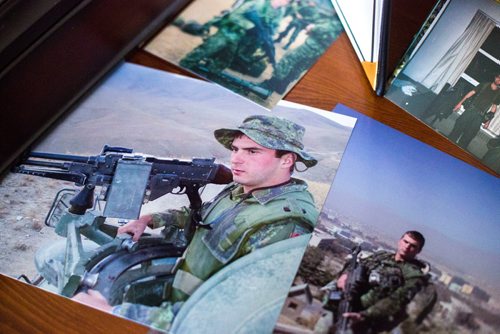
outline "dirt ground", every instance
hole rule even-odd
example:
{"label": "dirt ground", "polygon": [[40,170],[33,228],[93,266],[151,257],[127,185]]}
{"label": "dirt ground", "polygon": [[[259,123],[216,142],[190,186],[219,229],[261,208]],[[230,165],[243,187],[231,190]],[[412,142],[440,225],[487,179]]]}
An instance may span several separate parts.
{"label": "dirt ground", "polygon": [[45,225],[45,219],[56,193],[63,188],[72,188],[71,184],[66,182],[18,174],[7,174],[0,182],[0,272],[13,277],[17,277],[23,274],[32,279],[37,276],[34,261],[34,256],[37,249],[44,243],[48,243],[62,239],[54,233],[54,229]]}

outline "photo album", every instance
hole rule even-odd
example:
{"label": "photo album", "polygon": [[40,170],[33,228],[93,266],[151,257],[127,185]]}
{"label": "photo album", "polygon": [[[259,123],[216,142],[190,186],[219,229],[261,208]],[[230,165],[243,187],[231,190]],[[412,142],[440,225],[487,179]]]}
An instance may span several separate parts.
{"label": "photo album", "polygon": [[385,0],[360,0],[356,1],[342,0],[333,0],[331,1],[347,35],[369,82],[376,95],[383,96],[389,79],[396,68],[407,48],[418,39],[422,26],[426,25],[434,14],[446,0],[423,0],[416,2],[408,2]]}

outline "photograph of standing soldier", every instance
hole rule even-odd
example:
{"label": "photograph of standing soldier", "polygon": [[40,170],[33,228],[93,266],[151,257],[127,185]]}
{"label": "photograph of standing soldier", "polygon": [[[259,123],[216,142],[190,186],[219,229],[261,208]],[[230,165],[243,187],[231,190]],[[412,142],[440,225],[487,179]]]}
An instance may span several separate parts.
{"label": "photograph of standing soldier", "polygon": [[[203,25],[203,28],[207,33],[202,44],[187,54],[179,63],[183,68],[190,69],[196,73],[201,70],[215,76],[227,68],[233,68],[242,73],[257,76],[264,70],[268,63],[275,65],[275,53],[273,36],[285,12],[289,0],[245,0],[237,2],[230,8]],[[218,30],[212,35],[208,34],[209,29],[213,26]],[[257,65],[251,63],[259,63]]]}
{"label": "photograph of standing soldier", "polygon": [[279,43],[288,36],[291,31],[291,35],[287,42],[283,47],[284,50],[286,50],[294,43],[298,36],[301,31],[305,29],[309,22],[304,19],[304,14],[300,11],[307,10],[308,4],[301,0],[292,0],[286,11],[285,16],[289,16],[292,18],[287,26],[283,31],[279,33],[278,37],[274,41],[275,43]]}
{"label": "photograph of standing soldier", "polygon": [[451,132],[448,136],[450,140],[457,143],[462,148],[467,149],[469,144],[478,133],[483,123],[486,129],[488,125],[488,122],[492,119],[500,101],[500,74],[497,74],[492,82],[484,83],[480,84],[472,90],[467,93],[457,104],[453,109],[454,112],[458,111],[463,104],[465,111],[458,118]]}
{"label": "photograph of standing soldier", "polygon": [[263,88],[270,89],[282,95],[286,92],[289,85],[297,80],[315,63],[318,58],[334,41],[343,29],[341,23],[336,18],[335,12],[331,9],[327,9],[312,1],[308,1],[296,9],[301,17],[301,21],[308,36],[301,45],[286,52],[274,67],[272,77],[261,84]]}
{"label": "photograph of standing soldier", "polygon": [[[418,231],[406,231],[398,242],[396,253],[381,251],[362,259],[349,262],[339,274],[337,280],[333,282],[333,289],[328,290],[329,298],[327,308],[331,307],[335,315],[334,326],[335,332],[368,333],[375,333],[392,330],[407,318],[406,308],[416,294],[422,290],[428,283],[428,278],[424,272],[429,270],[429,265],[415,258],[421,251],[425,243],[425,237]],[[319,332],[327,332],[329,326],[323,320],[317,327]],[[342,300],[332,300],[331,296],[339,296],[331,292],[341,292]],[[428,299],[430,305],[432,306],[437,296],[433,293]]]}
{"label": "photograph of standing soldier", "polygon": [[184,254],[183,259],[176,272],[169,298],[160,308],[128,303],[111,306],[99,292],[90,289],[87,293],[79,293],[73,299],[108,312],[128,318],[162,330],[168,330],[179,308],[207,279],[232,262],[257,249],[290,238],[312,232],[319,214],[305,182],[291,176],[297,162],[301,162],[308,168],[316,165],[317,161],[304,150],[303,141],[305,130],[302,126],[283,118],[271,116],[256,115],[247,117],[239,127],[232,129],[225,128],[214,131],[214,135],[217,141],[232,152],[230,160],[233,182],[223,190],[211,201],[205,203],[199,213],[193,213],[186,208],[145,215],[119,228],[118,233],[128,233],[133,235],[133,240],[138,240],[147,227],[182,228],[192,214],[200,215],[198,226]]}

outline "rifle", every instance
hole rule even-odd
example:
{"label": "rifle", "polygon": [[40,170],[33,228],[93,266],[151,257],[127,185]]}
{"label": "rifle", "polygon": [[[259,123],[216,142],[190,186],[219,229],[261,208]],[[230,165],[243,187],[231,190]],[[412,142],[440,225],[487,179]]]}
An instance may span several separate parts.
{"label": "rifle", "polygon": [[359,245],[352,250],[352,258],[347,266],[349,269],[347,272],[347,279],[343,290],[339,290],[339,289],[331,291],[329,295],[329,300],[338,302],[338,306],[336,310],[336,316],[334,320],[334,326],[336,329],[335,333],[353,333],[350,329],[350,320],[342,315],[345,313],[355,311],[357,308],[358,298],[361,293],[362,284],[366,282],[366,268],[356,260],[361,250]]}
{"label": "rifle", "polygon": [[270,63],[274,66],[276,65],[275,52],[274,42],[272,38],[272,32],[270,28],[264,23],[262,17],[258,13],[256,9],[251,10],[246,12],[242,15],[254,24],[256,31],[262,43],[262,48],[268,58]]}
{"label": "rifle", "polygon": [[[181,252],[178,246],[173,247],[171,243],[165,244],[163,240],[143,240],[135,246],[129,238],[121,236],[115,237],[115,231],[103,222],[108,218],[137,219],[144,202],[156,199],[168,193],[177,194],[186,194],[189,200],[191,212],[190,222],[184,229],[185,240],[190,240],[199,221],[199,211],[202,205],[199,189],[208,184],[226,184],[232,181],[232,175],[229,169],[223,165],[214,163],[215,159],[196,158],[189,160],[169,159],[134,153],[132,149],[105,145],[98,156],[83,156],[38,152],[30,152],[13,168],[12,172],[68,181],[82,187],[67,205],[64,200],[59,199],[67,209],[58,217],[55,226],[55,232],[66,238],[64,255],[55,254],[61,249],[45,249],[45,254],[36,259],[37,267],[44,278],[66,296],[70,296],[82,285],[99,288],[105,295],[109,295],[117,277],[135,265],[156,258],[165,256],[167,248],[170,255],[178,256]],[[94,193],[97,186],[101,189],[98,198],[106,202],[103,213],[89,210],[94,207]],[[85,249],[81,234],[97,244],[99,248],[91,250]],[[89,275],[96,275],[100,272],[110,272],[97,281],[89,283]],[[109,260],[104,265],[101,260],[105,258],[110,259],[123,256],[122,260],[113,262]]]}

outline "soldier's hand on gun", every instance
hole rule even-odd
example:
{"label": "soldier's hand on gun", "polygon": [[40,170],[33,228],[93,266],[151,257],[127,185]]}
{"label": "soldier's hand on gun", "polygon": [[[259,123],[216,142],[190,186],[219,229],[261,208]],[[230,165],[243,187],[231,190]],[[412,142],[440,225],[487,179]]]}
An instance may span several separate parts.
{"label": "soldier's hand on gun", "polygon": [[346,289],[345,288],[346,282],[348,276],[347,273],[343,273],[337,280],[337,287],[342,290]]}
{"label": "soldier's hand on gun", "polygon": [[72,297],[72,300],[85,304],[94,308],[102,310],[102,311],[111,312],[112,307],[107,301],[105,297],[99,292],[95,290],[90,289],[86,292],[81,292]]}
{"label": "soldier's hand on gun", "polygon": [[345,312],[347,313],[343,313],[343,317],[350,319],[353,323],[359,322],[364,320],[364,318],[363,314],[356,312]]}
{"label": "soldier's hand on gun", "polygon": [[360,291],[359,290],[363,288],[363,282],[356,280],[349,282],[348,281],[350,277],[349,278],[349,273],[343,273],[337,280],[336,284],[338,288],[344,291],[349,290],[350,295],[351,294],[356,294]]}
{"label": "soldier's hand on gun", "polygon": [[141,216],[138,220],[131,221],[125,225],[118,228],[117,234],[122,234],[126,233],[132,235],[132,240],[134,241],[138,241],[140,237],[144,232],[149,223],[151,222],[152,218],[150,215],[143,215],[145,216]]}

